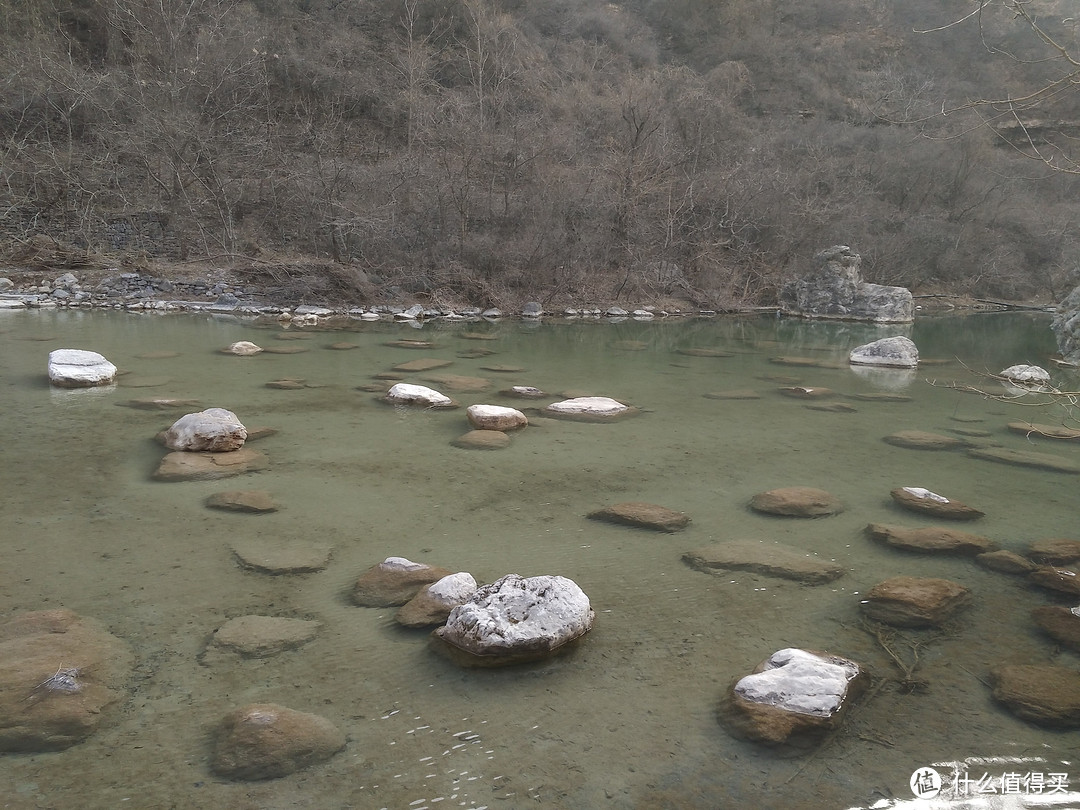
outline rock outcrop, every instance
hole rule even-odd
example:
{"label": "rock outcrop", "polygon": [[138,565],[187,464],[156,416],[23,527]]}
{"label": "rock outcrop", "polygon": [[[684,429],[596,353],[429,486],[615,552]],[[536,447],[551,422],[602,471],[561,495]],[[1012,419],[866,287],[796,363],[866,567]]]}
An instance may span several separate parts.
{"label": "rock outcrop", "polygon": [[1057,312],[1051,321],[1051,327],[1056,337],[1058,349],[1065,362],[1074,365],[1080,365],[1080,286],[1076,286],[1058,307]]}
{"label": "rock outcrop", "polygon": [[910,291],[904,288],[874,284],[863,281],[860,274],[861,256],[845,245],[836,245],[819,252],[814,258],[820,267],[800,279],[789,282],[782,287],[779,300],[781,311],[785,314],[809,318],[869,321],[883,323],[911,323],[914,319],[913,299]]}

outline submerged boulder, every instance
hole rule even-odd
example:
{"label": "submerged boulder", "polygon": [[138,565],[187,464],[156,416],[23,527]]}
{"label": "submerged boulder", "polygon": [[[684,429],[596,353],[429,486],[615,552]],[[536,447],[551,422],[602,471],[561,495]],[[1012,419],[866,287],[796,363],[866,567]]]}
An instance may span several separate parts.
{"label": "submerged boulder", "polygon": [[970,590],[959,584],[946,579],[897,576],[875,585],[866,595],[866,599],[862,601],[863,612],[871,619],[899,627],[923,627],[940,626],[953,616],[955,612],[967,602]]}
{"label": "submerged boulder", "polygon": [[990,673],[993,686],[993,697],[1015,715],[1037,725],[1054,728],[1080,728],[1080,672],[1070,668],[1046,665],[1004,665],[992,669]]}
{"label": "submerged boulder", "polygon": [[908,528],[883,524],[871,523],[866,528],[866,533],[873,539],[882,541],[891,546],[906,551],[951,554],[972,556],[995,551],[998,547],[993,541],[981,536],[944,527]]}
{"label": "submerged boulder", "polygon": [[934,517],[955,520],[972,520],[982,517],[984,513],[958,501],[952,500],[924,488],[918,487],[901,487],[891,491],[892,498],[899,505],[912,511],[930,515]]}
{"label": "submerged boulder", "polygon": [[444,626],[435,631],[433,639],[456,663],[476,667],[494,667],[540,660],[554,654],[589,631],[595,616],[588,598],[576,583],[566,577],[547,575],[526,578],[509,573],[493,583],[479,588],[468,601],[453,609]]}
{"label": "submerged boulder", "polygon": [[731,687],[724,704],[724,713],[732,729],[737,735],[768,744],[784,744],[804,740],[815,741],[839,725],[846,710],[869,683],[869,674],[858,663],[842,657],[795,648],[786,648],[774,653],[757,667],[754,672],[740,679]]}
{"label": "submerged boulder", "polygon": [[775,489],[754,495],[750,501],[750,508],[758,512],[782,516],[811,518],[834,515],[843,511],[843,504],[832,494],[824,490],[803,486],[795,486]]}
{"label": "submerged boulder", "polygon": [[659,505],[640,502],[622,502],[591,512],[586,516],[592,519],[667,532],[674,532],[684,528],[689,524],[690,518],[684,514]]}
{"label": "submerged boulder", "polygon": [[683,560],[697,570],[715,574],[721,571],[744,570],[763,575],[793,580],[808,584],[821,584],[832,581],[843,575],[845,568],[837,562],[823,559],[807,551],[778,543],[747,540],[735,540],[718,543],[690,551],[683,555]]}
{"label": "submerged boulder", "polygon": [[72,349],[57,349],[49,353],[48,368],[48,378],[53,385],[66,388],[91,387],[110,384],[116,380],[117,368],[102,355],[91,351]]}
{"label": "submerged boulder", "polygon": [[860,274],[861,256],[847,245],[836,245],[821,251],[813,257],[819,265],[817,269],[798,279],[789,282],[782,287],[779,298],[781,313],[808,318],[856,320],[884,323],[911,323],[914,319],[914,309],[912,296],[909,290],[899,287],[874,284],[863,281]]}
{"label": "submerged boulder", "polygon": [[249,704],[230,713],[224,718],[218,731],[212,766],[215,773],[232,779],[259,780],[278,778],[329,759],[346,746],[346,736],[331,721],[318,715],[298,711],[274,704]]}
{"label": "submerged boulder", "polygon": [[1038,607],[1032,610],[1031,615],[1036,624],[1046,633],[1062,646],[1075,652],[1080,652],[1080,606],[1073,607],[1051,606],[1047,605]]}
{"label": "submerged boulder", "polygon": [[66,609],[55,609],[18,614],[0,624],[0,752],[30,752],[62,750],[82,741],[114,718],[116,709],[126,696],[125,689],[135,659],[127,643],[108,632],[97,622]]}

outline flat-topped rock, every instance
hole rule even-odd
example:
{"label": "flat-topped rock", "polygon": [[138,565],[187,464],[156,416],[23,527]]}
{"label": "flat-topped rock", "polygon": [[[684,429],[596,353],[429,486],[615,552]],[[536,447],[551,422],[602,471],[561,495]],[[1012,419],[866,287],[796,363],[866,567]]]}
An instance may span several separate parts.
{"label": "flat-topped rock", "polygon": [[472,667],[494,667],[535,661],[550,657],[581,637],[591,629],[595,616],[588,598],[576,583],[566,577],[547,575],[524,578],[516,574],[507,574],[495,582],[478,589],[468,601],[453,609],[444,625],[433,632],[432,640],[457,663]]}
{"label": "flat-topped rock", "polygon": [[969,589],[955,582],[946,579],[897,576],[877,584],[867,594],[861,605],[864,613],[871,619],[898,627],[919,627],[940,626],[949,620],[969,599]]}
{"label": "flat-topped rock", "polygon": [[270,494],[263,490],[230,490],[211,494],[205,501],[207,507],[231,511],[253,513],[267,513],[277,511],[279,507]]}
{"label": "flat-topped rock", "polygon": [[454,362],[448,359],[432,358],[420,358],[393,366],[393,370],[397,372],[423,372],[445,367],[450,365]]}
{"label": "flat-topped rock", "polygon": [[563,400],[546,406],[543,410],[546,415],[560,418],[583,421],[610,421],[634,414],[638,410],[609,397],[597,396],[582,396]]}
{"label": "flat-topped rock", "polygon": [[405,383],[397,383],[390,388],[383,398],[385,402],[392,404],[428,408],[449,409],[458,407],[458,402],[434,389],[424,386]]}
{"label": "flat-topped rock", "polygon": [[779,393],[786,396],[802,399],[826,399],[835,396],[835,392],[831,389],[823,387],[797,386],[779,388]]}
{"label": "flat-topped rock", "polygon": [[868,672],[856,662],[837,656],[794,648],[776,651],[750,674],[738,680],[731,688],[724,702],[723,714],[735,735],[768,744],[810,743],[836,728],[848,708],[866,688],[870,680]]}
{"label": "flat-topped rock", "polygon": [[952,500],[924,488],[918,487],[901,487],[891,491],[891,496],[897,504],[909,510],[939,518],[954,520],[972,520],[982,517],[984,513],[958,501]]}
{"label": "flat-topped rock", "polygon": [[692,550],[683,555],[683,560],[695,569],[714,574],[720,571],[741,570],[811,584],[821,584],[833,581],[843,575],[845,568],[833,561],[823,559],[807,551],[774,542],[744,540],[722,542]]}
{"label": "flat-topped rock", "polygon": [[839,499],[827,491],[816,488],[803,486],[796,486],[775,489],[756,494],[751,498],[749,505],[754,511],[781,516],[813,518],[834,515],[843,511],[843,506]]}
{"label": "flat-topped rock", "polygon": [[640,502],[622,502],[591,512],[586,516],[592,519],[667,532],[674,532],[684,528],[689,524],[690,518],[684,514],[659,505]]}
{"label": "flat-topped rock", "polygon": [[732,352],[720,349],[708,347],[684,347],[675,350],[678,354],[695,357],[708,358],[726,358],[734,356]]}
{"label": "flat-topped rock", "polygon": [[511,437],[502,431],[486,429],[482,430],[478,429],[469,431],[453,440],[451,444],[456,448],[471,450],[492,450],[503,449],[511,445]]}
{"label": "flat-topped rock", "polygon": [[1046,665],[1004,665],[993,668],[990,672],[994,699],[1020,718],[1038,725],[1053,728],[1080,728],[1080,672],[1070,668]]}
{"label": "flat-topped rock", "polygon": [[1080,561],[1080,540],[1060,538],[1054,538],[1031,542],[1028,549],[1028,556],[1036,562],[1054,565],[1060,565]]}
{"label": "flat-topped rock", "polygon": [[1036,436],[1045,438],[1072,441],[1080,440],[1080,429],[1059,425],[1040,424],[1020,421],[1009,422],[1007,426],[1010,431],[1027,436]]}
{"label": "flat-topped rock", "polygon": [[703,395],[706,398],[717,400],[756,400],[761,399],[761,394],[755,390],[749,389],[733,389],[733,390],[710,392]]}
{"label": "flat-topped rock", "polygon": [[491,381],[485,378],[452,374],[438,374],[429,376],[424,379],[453,391],[463,393],[484,391],[491,387]]}
{"label": "flat-topped rock", "polygon": [[968,455],[976,458],[1008,464],[1070,474],[1080,474],[1080,465],[1069,459],[1059,456],[1031,451],[1013,449],[1001,447],[980,447],[968,449]]}
{"label": "flat-topped rock", "polygon": [[976,555],[975,561],[984,567],[1002,573],[1017,575],[1027,575],[1037,568],[1036,564],[1027,558],[1008,550],[997,550]]}
{"label": "flat-topped rock", "polygon": [[528,426],[528,420],[524,413],[516,409],[497,405],[475,404],[468,407],[466,412],[469,423],[478,430],[505,431],[519,429]]}
{"label": "flat-topped rock", "polygon": [[1071,598],[1080,598],[1080,571],[1073,568],[1066,568],[1054,566],[1039,566],[1027,576],[1027,580],[1032,584],[1067,596]]}
{"label": "flat-topped rock", "polygon": [[247,780],[262,780],[282,777],[329,759],[346,746],[346,736],[330,720],[318,715],[294,710],[275,704],[250,704],[229,713],[222,721],[217,732],[211,767],[216,774],[232,779]]}
{"label": "flat-topped rock", "polygon": [[156,411],[195,408],[200,406],[200,401],[192,399],[172,398],[160,398],[148,397],[128,400],[117,404],[126,407],[142,410]]}
{"label": "flat-topped rock", "polygon": [[907,528],[885,524],[871,523],[864,529],[871,538],[885,543],[892,547],[911,552],[951,554],[972,556],[994,551],[998,548],[994,542],[982,536],[943,527]]}
{"label": "flat-topped rock", "polygon": [[395,621],[406,627],[426,627],[444,624],[452,610],[472,597],[478,587],[474,577],[466,572],[459,572],[444,577],[433,583],[422,587],[413,598],[402,606],[395,615]]}
{"label": "flat-topped rock", "polygon": [[1060,645],[1075,652],[1080,652],[1080,606],[1069,607],[1048,605],[1038,607],[1032,610],[1031,614],[1032,618],[1037,625]]}
{"label": "flat-topped rock", "polygon": [[114,382],[117,374],[117,367],[102,355],[96,352],[76,349],[58,349],[50,352],[47,368],[48,377],[52,385],[65,388],[91,387],[108,385]]}
{"label": "flat-topped rock", "polygon": [[533,386],[517,385],[500,391],[500,395],[512,398],[532,400],[548,398],[550,395],[541,389]]}
{"label": "flat-topped rock", "polygon": [[885,442],[892,445],[911,449],[934,450],[947,450],[962,447],[966,444],[962,439],[926,431],[916,430],[902,430],[883,437]]}
{"label": "flat-topped rock", "polygon": [[323,570],[328,564],[332,551],[331,545],[278,538],[250,538],[234,541],[231,545],[231,549],[241,567],[261,573],[276,575],[287,575],[311,573]]}
{"label": "flat-topped rock", "polygon": [[321,627],[321,622],[293,618],[253,615],[232,618],[216,630],[212,641],[214,645],[237,653],[246,658],[265,658],[302,646],[316,637]]}
{"label": "flat-topped rock", "polygon": [[359,606],[377,607],[398,606],[403,605],[414,597],[421,588],[452,574],[449,570],[440,567],[414,562],[402,557],[388,557],[382,562],[370,568],[357,579],[352,590],[352,601]]}
{"label": "flat-topped rock", "polygon": [[152,476],[154,480],[173,482],[195,480],[213,480],[265,469],[269,466],[269,459],[258,451],[244,447],[230,452],[206,452],[174,451],[165,456]]}

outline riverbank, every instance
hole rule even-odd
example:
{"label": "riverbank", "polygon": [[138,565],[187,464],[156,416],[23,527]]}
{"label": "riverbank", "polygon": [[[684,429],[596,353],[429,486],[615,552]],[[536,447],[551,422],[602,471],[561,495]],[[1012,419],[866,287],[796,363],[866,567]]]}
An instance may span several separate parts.
{"label": "riverbank", "polygon": [[[96,269],[63,272],[14,268],[0,269],[0,309],[40,308],[114,309],[163,312],[204,311],[308,319],[339,316],[373,319],[430,320],[487,317],[627,317],[645,319],[662,317],[708,317],[724,314],[744,314],[776,311],[774,306],[734,306],[720,309],[698,306],[690,297],[658,296],[645,302],[577,301],[550,294],[543,300],[516,300],[505,306],[486,306],[457,302],[432,303],[429,296],[411,296],[396,287],[357,303],[359,291],[351,290],[335,297],[330,290],[315,290],[309,275],[252,279],[251,274],[220,268],[171,266],[140,270]],[[1000,301],[937,293],[915,295],[917,312],[924,313],[963,311],[1055,311],[1054,303]]]}

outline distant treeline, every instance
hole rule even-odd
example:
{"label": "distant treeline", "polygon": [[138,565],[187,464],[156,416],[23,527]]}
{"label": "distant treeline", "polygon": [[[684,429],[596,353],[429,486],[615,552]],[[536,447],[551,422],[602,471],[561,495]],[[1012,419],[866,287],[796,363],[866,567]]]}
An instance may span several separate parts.
{"label": "distant treeline", "polygon": [[[772,301],[783,278],[807,269],[816,250],[838,242],[860,251],[867,280],[1002,298],[1062,297],[1076,271],[1077,178],[1022,158],[976,116],[940,111],[1024,82],[1038,85],[1046,68],[986,53],[986,40],[1023,57],[1037,54],[1026,27],[991,19],[982,30],[958,27],[916,35],[965,14],[969,3],[921,0],[898,7],[861,0],[636,0],[620,4],[588,0],[0,0],[0,247],[11,258],[37,236],[102,257],[135,253],[158,259],[315,260],[350,270],[339,277],[364,296],[394,286],[414,295],[496,304],[516,295],[602,300],[676,296],[714,307]],[[1080,121],[1075,93],[1045,111],[1055,121]]]}

